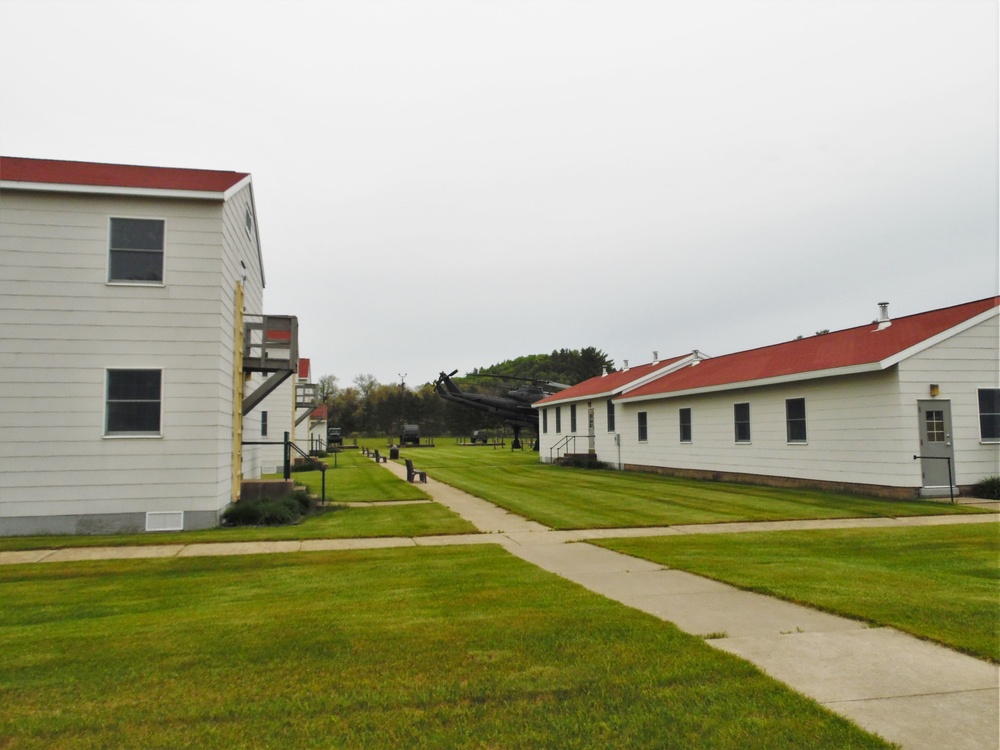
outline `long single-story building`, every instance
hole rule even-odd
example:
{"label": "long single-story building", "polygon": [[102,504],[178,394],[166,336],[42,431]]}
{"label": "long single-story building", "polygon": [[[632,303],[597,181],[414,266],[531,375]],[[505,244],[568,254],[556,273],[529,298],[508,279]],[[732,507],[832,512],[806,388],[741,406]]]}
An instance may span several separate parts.
{"label": "long single-story building", "polygon": [[599,460],[620,468],[784,486],[815,486],[890,497],[941,496],[1000,472],[1000,296],[892,319],[884,302],[874,323],[723,356],[707,357],[699,353],[596,377],[539,401],[541,461],[554,461],[565,453],[590,452]]}

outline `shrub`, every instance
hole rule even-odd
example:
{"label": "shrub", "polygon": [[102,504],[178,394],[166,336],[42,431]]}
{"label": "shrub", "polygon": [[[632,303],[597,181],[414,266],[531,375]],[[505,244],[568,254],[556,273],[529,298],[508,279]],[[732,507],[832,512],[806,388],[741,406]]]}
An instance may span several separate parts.
{"label": "shrub", "polygon": [[233,526],[272,526],[295,524],[301,517],[315,510],[315,502],[306,491],[295,491],[275,500],[267,499],[242,500],[227,507],[222,516],[222,525]]}
{"label": "shrub", "polygon": [[978,498],[993,500],[1000,500],[1000,476],[996,475],[987,477],[973,485],[972,490],[972,495]]}
{"label": "shrub", "polygon": [[569,454],[566,458],[565,465],[573,468],[590,469],[607,469],[612,468],[606,463],[598,460],[594,454]]}

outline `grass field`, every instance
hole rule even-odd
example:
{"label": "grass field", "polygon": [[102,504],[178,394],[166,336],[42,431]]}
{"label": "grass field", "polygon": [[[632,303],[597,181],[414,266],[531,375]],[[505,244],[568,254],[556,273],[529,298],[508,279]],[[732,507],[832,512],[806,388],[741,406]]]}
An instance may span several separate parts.
{"label": "grass field", "polygon": [[641,748],[863,748],[887,746],[742,662],[660,621],[611,602],[528,565],[493,546],[235,557],[3,566],[0,571],[4,607],[0,608],[0,744],[5,748],[261,748],[268,747],[407,748],[618,747]]}
{"label": "grass field", "polygon": [[866,529],[709,535],[597,541],[604,547],[756,591],[880,625],[887,625],[993,662],[1000,662],[1000,537],[995,523],[887,529]]}
{"label": "grass field", "polygon": [[616,528],[716,522],[861,517],[886,517],[981,512],[967,507],[924,501],[892,501],[811,490],[780,489],[716,482],[702,482],[643,473],[576,469],[539,464],[537,453],[455,445],[442,440],[436,448],[403,452],[430,476],[555,529]]}

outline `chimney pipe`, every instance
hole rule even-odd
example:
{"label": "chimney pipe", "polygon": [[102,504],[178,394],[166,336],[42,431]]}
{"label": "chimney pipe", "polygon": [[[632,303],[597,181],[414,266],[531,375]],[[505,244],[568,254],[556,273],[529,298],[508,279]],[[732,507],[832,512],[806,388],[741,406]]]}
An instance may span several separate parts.
{"label": "chimney pipe", "polygon": [[654,365],[659,363],[658,352],[659,351],[654,350],[653,353],[653,360],[652,364],[654,364]]}
{"label": "chimney pipe", "polygon": [[883,330],[891,326],[891,322],[888,310],[889,302],[878,302],[879,310],[878,326],[877,330]]}

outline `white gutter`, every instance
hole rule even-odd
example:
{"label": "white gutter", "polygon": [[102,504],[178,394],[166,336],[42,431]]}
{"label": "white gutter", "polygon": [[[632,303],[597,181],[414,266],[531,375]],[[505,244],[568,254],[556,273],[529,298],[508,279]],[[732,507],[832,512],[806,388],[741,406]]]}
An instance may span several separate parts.
{"label": "white gutter", "polygon": [[[131,196],[197,200],[224,201],[235,188],[231,188],[225,192],[166,189],[68,184],[60,183],[35,183],[4,180],[0,180],[0,189],[101,195],[107,194]],[[242,187],[244,181],[237,184]]]}

